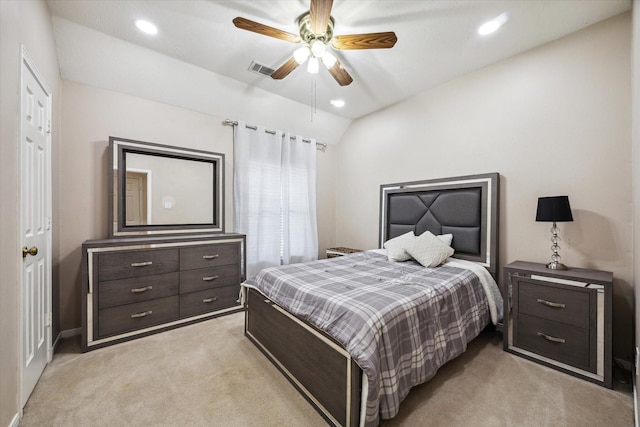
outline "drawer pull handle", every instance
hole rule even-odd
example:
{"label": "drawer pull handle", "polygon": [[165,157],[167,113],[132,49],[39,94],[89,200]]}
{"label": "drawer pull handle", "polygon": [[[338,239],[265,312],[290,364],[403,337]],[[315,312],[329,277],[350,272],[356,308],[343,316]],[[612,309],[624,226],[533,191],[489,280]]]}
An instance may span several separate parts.
{"label": "drawer pull handle", "polygon": [[217,297],[213,297],[211,298],[207,298],[203,299],[203,303],[211,303],[217,300]]}
{"label": "drawer pull handle", "polygon": [[565,308],[565,304],[563,303],[557,303],[541,299],[537,299],[537,302],[547,306],[549,307],[560,308]]}
{"label": "drawer pull handle", "polygon": [[211,276],[203,277],[202,280],[205,281],[212,281],[217,279],[220,277],[217,275],[213,276]]}
{"label": "drawer pull handle", "polygon": [[202,258],[206,260],[209,260],[214,259],[219,257],[219,254],[216,254],[212,255],[204,255]]}
{"label": "drawer pull handle", "polygon": [[131,293],[143,293],[153,289],[153,286],[145,286],[147,287],[137,288],[133,288],[131,289]]}
{"label": "drawer pull handle", "polygon": [[130,317],[135,319],[136,318],[143,318],[148,316],[152,314],[153,313],[152,310],[149,310],[144,312],[132,314]]}
{"label": "drawer pull handle", "polygon": [[565,339],[561,338],[554,337],[549,335],[547,335],[541,332],[537,332],[537,336],[543,337],[545,339],[552,342],[559,343],[565,343]]}
{"label": "drawer pull handle", "polygon": [[131,267],[143,267],[152,265],[154,263],[151,261],[147,261],[145,262],[141,262],[131,263]]}

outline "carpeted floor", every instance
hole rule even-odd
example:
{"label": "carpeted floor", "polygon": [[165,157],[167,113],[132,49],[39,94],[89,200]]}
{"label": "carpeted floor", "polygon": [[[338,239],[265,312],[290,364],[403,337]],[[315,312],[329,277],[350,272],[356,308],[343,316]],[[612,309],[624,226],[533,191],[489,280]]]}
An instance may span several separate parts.
{"label": "carpeted floor", "polygon": [[[25,408],[21,426],[325,426],[325,422],[277,370],[243,335],[243,314],[238,313],[83,354],[79,354],[79,338],[67,340],[60,344],[52,362],[46,369]],[[616,382],[615,390],[611,390],[583,381],[504,352],[499,334],[483,333],[469,345],[467,352],[443,367],[430,382],[414,388],[402,405],[397,418],[381,422],[382,426],[633,426],[633,398],[629,386]]]}

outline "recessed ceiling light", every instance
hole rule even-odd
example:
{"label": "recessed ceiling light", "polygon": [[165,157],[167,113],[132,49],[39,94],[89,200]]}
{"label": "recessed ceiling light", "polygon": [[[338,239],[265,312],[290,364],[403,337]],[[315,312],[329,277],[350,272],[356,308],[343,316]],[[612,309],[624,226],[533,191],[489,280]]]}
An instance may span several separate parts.
{"label": "recessed ceiling light", "polygon": [[139,30],[147,34],[154,35],[158,33],[158,30],[156,26],[152,23],[148,21],[144,20],[136,20],[135,24]]}
{"label": "recessed ceiling light", "polygon": [[478,33],[481,35],[487,35],[492,33],[498,30],[508,19],[507,13],[502,13],[502,14],[491,20],[481,25],[478,29]]}
{"label": "recessed ceiling light", "polygon": [[344,106],[346,101],[338,99],[335,99],[330,101],[330,103],[335,107],[340,108]]}

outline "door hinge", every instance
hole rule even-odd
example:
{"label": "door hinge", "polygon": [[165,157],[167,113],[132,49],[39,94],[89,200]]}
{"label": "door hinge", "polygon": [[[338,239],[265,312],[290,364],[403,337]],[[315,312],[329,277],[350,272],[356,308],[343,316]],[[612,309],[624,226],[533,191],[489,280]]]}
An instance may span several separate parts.
{"label": "door hinge", "polygon": [[52,226],[52,222],[51,217],[48,217],[47,220],[47,224],[46,228],[47,230],[51,230]]}
{"label": "door hinge", "polygon": [[51,134],[51,120],[48,120],[48,125],[47,134]]}
{"label": "door hinge", "polygon": [[52,314],[50,311],[47,315],[47,320],[46,325],[47,327],[51,327],[52,325]]}

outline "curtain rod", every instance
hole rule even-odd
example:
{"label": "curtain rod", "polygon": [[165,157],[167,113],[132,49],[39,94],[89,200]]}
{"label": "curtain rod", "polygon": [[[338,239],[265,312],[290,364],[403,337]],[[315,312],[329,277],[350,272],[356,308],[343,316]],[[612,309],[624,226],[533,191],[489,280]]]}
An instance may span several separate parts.
{"label": "curtain rod", "polygon": [[[239,122],[228,119],[225,119],[222,123],[226,126],[237,126]],[[316,142],[317,149],[318,148],[326,149],[328,144],[324,143]],[[257,126],[244,125],[247,129],[257,130]],[[271,134],[275,134],[276,131],[272,130],[265,130],[265,132]],[[312,140],[306,139],[302,139],[303,142],[310,143],[311,141]],[[291,135],[291,139],[296,139],[296,137]]]}

